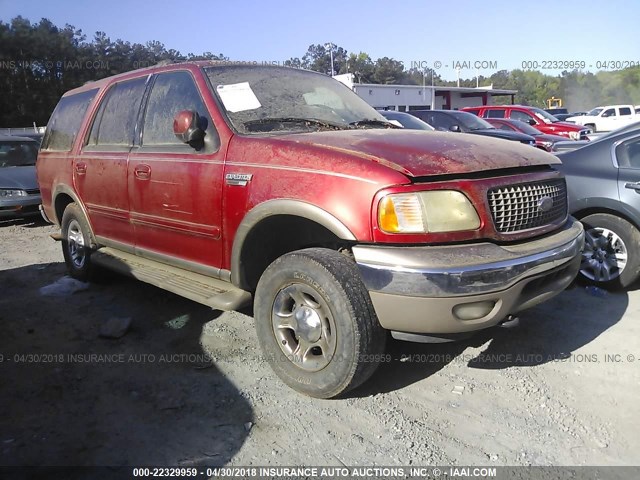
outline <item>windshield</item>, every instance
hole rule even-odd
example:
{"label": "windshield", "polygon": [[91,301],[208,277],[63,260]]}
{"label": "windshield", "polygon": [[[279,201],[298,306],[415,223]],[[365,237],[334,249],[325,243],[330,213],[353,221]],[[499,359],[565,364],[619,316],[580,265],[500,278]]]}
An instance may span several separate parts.
{"label": "windshield", "polygon": [[591,110],[586,114],[589,116],[598,116],[603,110],[603,108],[599,108],[599,107]]}
{"label": "windshield", "polygon": [[541,109],[537,108],[532,108],[533,113],[541,120],[547,124],[559,122],[561,120],[559,120],[555,117],[547,112]]}
{"label": "windshield", "polygon": [[285,68],[260,68],[245,66],[205,67],[205,72],[232,125],[238,132],[248,134],[282,131],[304,131],[326,129],[373,128],[400,128],[391,124],[374,109],[344,85],[327,76],[299,69]]}
{"label": "windshield", "polygon": [[38,148],[36,142],[18,141],[0,141],[0,168],[26,166],[31,166],[35,165],[37,156]]}
{"label": "windshield", "polygon": [[513,122],[515,127],[522,133],[533,136],[540,135],[542,134],[542,132],[529,124],[521,121],[514,120]]}
{"label": "windshield", "polygon": [[460,123],[465,130],[469,130],[471,131],[487,129],[494,129],[495,127],[488,122],[479,117],[471,113],[463,112],[452,111],[448,113],[450,113],[454,116],[456,120]]}

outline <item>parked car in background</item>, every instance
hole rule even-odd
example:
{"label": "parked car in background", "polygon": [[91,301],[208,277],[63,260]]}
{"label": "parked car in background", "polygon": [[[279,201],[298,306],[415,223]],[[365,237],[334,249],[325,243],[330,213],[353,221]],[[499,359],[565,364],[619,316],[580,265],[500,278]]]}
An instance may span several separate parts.
{"label": "parked car in background", "polygon": [[[634,131],[640,127],[640,121],[638,121],[610,132],[606,132],[598,134],[589,134],[591,141],[600,140],[612,136]],[[580,140],[578,141],[564,141],[555,143],[552,148],[552,153],[556,153],[574,150],[589,144],[589,140]]]}
{"label": "parked car in background", "polygon": [[558,114],[567,114],[570,112],[565,108],[551,108],[549,109],[545,109],[545,111],[552,115],[557,117]]}
{"label": "parked car in background", "polygon": [[463,111],[472,113],[483,118],[503,118],[522,121],[531,125],[546,134],[559,135],[573,140],[586,139],[588,134],[591,133],[589,128],[572,123],[560,121],[552,115],[539,108],[535,107],[516,105],[504,105],[500,106],[483,106],[462,108]]}
{"label": "parked car in background", "polygon": [[570,117],[566,120],[588,127],[594,132],[605,132],[615,130],[626,125],[636,122],[640,119],[640,115],[637,115],[634,105],[609,105],[597,107],[593,109],[585,115]]}
{"label": "parked car in background", "polygon": [[252,304],[258,337],[265,359],[284,383],[307,395],[329,399],[365,382],[384,359],[386,336],[415,341],[442,340],[500,324],[511,314],[545,301],[564,290],[577,275],[584,234],[581,224],[567,214],[566,185],[563,176],[551,167],[560,163],[555,156],[530,147],[477,136],[409,130],[394,126],[357,95],[329,76],[300,69],[214,62],[186,62],[134,71],[88,83],[63,95],[52,115],[38,157],[37,167],[45,216],[60,226],[63,256],[71,276],[85,280],[98,273],[96,266],[108,267],[219,310],[235,310]]}
{"label": "parked car in background", "polygon": [[[573,113],[555,114],[552,116],[556,117],[558,120],[563,121],[567,121],[567,119],[571,117],[584,115],[588,112],[571,112]],[[568,122],[571,123],[573,122]]]}
{"label": "parked car in background", "polygon": [[39,213],[38,207],[41,202],[40,192],[37,181],[35,168],[38,149],[38,143],[30,138],[14,136],[0,136],[0,218],[11,217],[21,217]]}
{"label": "parked car in background", "polygon": [[618,288],[627,287],[637,280],[640,270],[640,122],[607,135],[576,150],[557,154],[563,164],[558,168],[566,175],[568,191],[570,212],[584,223],[586,233],[585,247],[582,256],[580,276],[585,281],[607,288]]}
{"label": "parked car in background", "polygon": [[515,131],[534,137],[536,147],[544,150],[550,152],[554,144],[558,142],[566,141],[566,138],[561,136],[545,134],[535,128],[527,123],[516,120],[500,119],[487,119],[487,122],[499,129],[509,131]]}
{"label": "parked car in background", "polygon": [[417,130],[434,131],[435,129],[430,125],[415,116],[402,112],[387,110],[378,112],[390,121],[394,121],[404,128]]}
{"label": "parked car in background", "polygon": [[467,133],[486,136],[519,142],[528,145],[535,146],[535,141],[532,136],[513,131],[508,131],[497,129],[494,126],[470,113],[450,110],[417,110],[408,112],[426,122],[437,130],[444,131]]}

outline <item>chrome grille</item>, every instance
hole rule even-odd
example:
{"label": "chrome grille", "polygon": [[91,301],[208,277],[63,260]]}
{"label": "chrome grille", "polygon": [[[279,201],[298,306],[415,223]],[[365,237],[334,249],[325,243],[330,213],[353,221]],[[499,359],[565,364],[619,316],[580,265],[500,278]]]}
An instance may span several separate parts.
{"label": "chrome grille", "polygon": [[[564,179],[500,187],[489,190],[488,195],[489,205],[496,229],[501,233],[512,233],[541,227],[563,219],[567,213],[566,186]],[[544,197],[549,197],[552,202],[546,201],[548,209],[541,208],[541,204],[545,203]]]}

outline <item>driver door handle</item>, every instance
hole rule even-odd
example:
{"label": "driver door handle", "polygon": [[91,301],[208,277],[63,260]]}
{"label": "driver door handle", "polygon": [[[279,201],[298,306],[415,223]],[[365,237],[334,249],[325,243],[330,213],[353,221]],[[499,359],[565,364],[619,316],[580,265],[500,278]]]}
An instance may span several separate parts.
{"label": "driver door handle", "polygon": [[151,168],[149,165],[145,164],[140,164],[134,167],[134,174],[137,179],[142,180],[148,180],[150,177],[151,172]]}
{"label": "driver door handle", "polygon": [[640,190],[640,182],[634,182],[632,183],[626,183],[624,188],[633,189],[637,191]]}

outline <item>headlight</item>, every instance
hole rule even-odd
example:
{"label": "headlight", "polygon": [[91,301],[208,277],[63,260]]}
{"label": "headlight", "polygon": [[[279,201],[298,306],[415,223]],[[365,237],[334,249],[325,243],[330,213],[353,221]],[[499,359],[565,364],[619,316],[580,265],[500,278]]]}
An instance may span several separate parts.
{"label": "headlight", "polygon": [[378,208],[378,223],[381,230],[387,233],[428,233],[461,231],[477,229],[480,225],[480,219],[474,207],[464,194],[458,191],[450,190],[434,190],[434,191],[387,195],[381,199]]}
{"label": "headlight", "polygon": [[4,189],[0,189],[0,198],[17,197],[27,196],[27,195],[26,191],[22,190]]}
{"label": "headlight", "polygon": [[579,140],[580,138],[580,132],[578,131],[573,131],[569,132],[569,138],[573,140]]}

